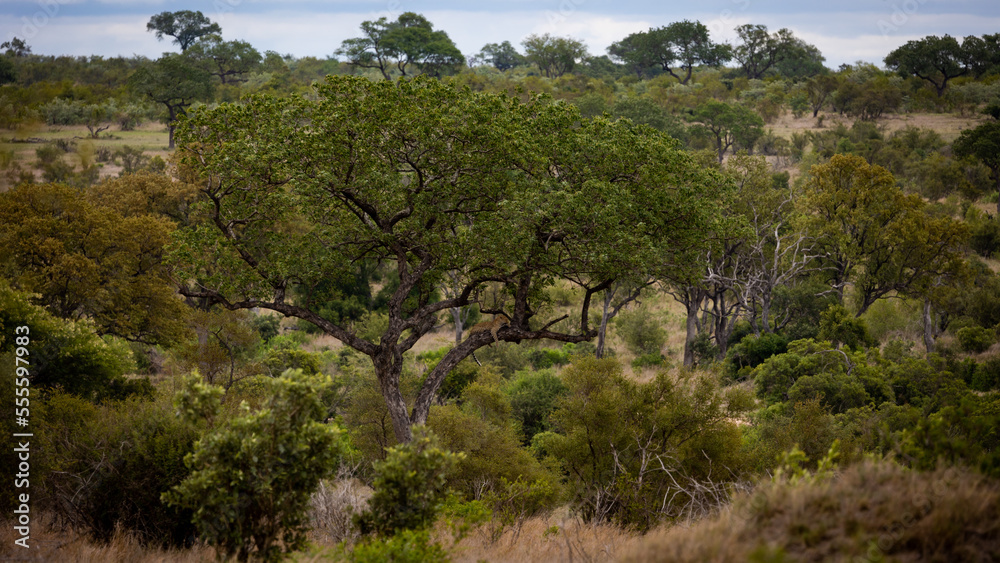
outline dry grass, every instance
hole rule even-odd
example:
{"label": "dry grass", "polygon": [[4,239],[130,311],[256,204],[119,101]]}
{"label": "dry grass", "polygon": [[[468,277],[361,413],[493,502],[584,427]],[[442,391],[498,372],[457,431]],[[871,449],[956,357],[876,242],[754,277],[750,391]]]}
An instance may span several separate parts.
{"label": "dry grass", "polygon": [[717,517],[689,526],[676,526],[653,532],[622,556],[623,561],[639,562],[660,561],[692,562],[766,560],[827,561],[996,561],[1000,556],[1000,483],[966,470],[944,469],[928,473],[913,472],[888,462],[866,462],[850,468],[833,480],[811,485],[807,482],[766,484]]}
{"label": "dry grass", "polygon": [[[95,150],[104,147],[114,151],[128,145],[141,149],[148,156],[159,156],[165,160],[169,157],[172,151],[168,150],[168,131],[165,125],[158,123],[147,123],[131,131],[104,131],[98,139],[90,139],[88,131],[84,125],[70,126],[49,126],[33,124],[0,134],[0,151],[11,151],[15,160],[24,169],[33,171],[36,181],[42,181],[41,171],[34,169],[37,159],[35,150],[47,142],[53,142],[59,139],[76,142],[77,148],[88,143]],[[117,176],[121,170],[121,166],[111,163],[100,163],[100,179]],[[74,154],[67,154],[64,158],[67,163],[79,166],[79,158]],[[0,178],[0,192],[8,188]]]}
{"label": "dry grass", "polygon": [[612,525],[597,525],[587,524],[569,516],[564,510],[561,515],[531,518],[518,529],[507,529],[496,539],[491,538],[486,527],[475,531],[449,550],[455,563],[487,561],[494,563],[576,562],[592,562],[617,561],[622,550],[635,550],[642,538]]}
{"label": "dry grass", "polygon": [[4,522],[0,528],[0,561],[34,562],[88,563],[197,563],[215,560],[215,550],[200,545],[189,549],[160,550],[144,546],[128,533],[118,533],[110,543],[105,545],[94,543],[86,537],[72,531],[59,529],[51,519],[43,515],[33,520],[28,550],[15,545],[14,541],[17,537],[11,522]]}
{"label": "dry grass", "polygon": [[[951,143],[963,129],[973,128],[983,121],[983,116],[976,115],[970,116],[962,116],[944,113],[915,113],[911,114],[890,114],[876,122],[885,128],[887,134],[910,126],[920,128],[931,129],[939,133],[946,142]],[[813,118],[810,112],[799,118],[795,118],[789,111],[768,126],[777,135],[788,138],[794,133],[817,129],[817,118]],[[824,128],[834,126],[838,121],[850,126],[855,120],[841,115],[820,112]]]}

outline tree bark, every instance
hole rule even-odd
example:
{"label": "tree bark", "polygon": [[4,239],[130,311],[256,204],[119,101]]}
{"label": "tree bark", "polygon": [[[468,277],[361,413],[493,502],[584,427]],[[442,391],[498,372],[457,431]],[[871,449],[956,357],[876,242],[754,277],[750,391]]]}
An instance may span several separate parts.
{"label": "tree bark", "polygon": [[923,338],[927,354],[933,353],[935,341],[934,336],[934,330],[931,306],[931,302],[929,298],[925,298],[923,310]]}
{"label": "tree bark", "polygon": [[609,288],[605,293],[603,305],[601,321],[598,332],[598,340],[596,350],[596,358],[600,359],[604,357],[606,333],[609,317],[609,312],[611,301],[613,297],[613,293]]}

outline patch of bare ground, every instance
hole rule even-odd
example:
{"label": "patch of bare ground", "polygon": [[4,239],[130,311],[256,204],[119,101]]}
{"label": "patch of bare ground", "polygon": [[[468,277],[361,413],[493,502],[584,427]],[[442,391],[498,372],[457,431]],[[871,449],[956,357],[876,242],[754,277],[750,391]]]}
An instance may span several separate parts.
{"label": "patch of bare ground", "polygon": [[[976,127],[984,118],[978,115],[965,116],[946,113],[910,113],[908,114],[890,114],[878,120],[877,124],[883,127],[889,133],[909,127],[915,127],[935,130],[948,143],[952,142],[962,130]],[[767,126],[777,135],[790,139],[792,134],[812,130],[821,130],[835,125],[839,122],[849,126],[854,122],[853,118],[833,113],[820,112],[819,117],[813,118],[810,112],[801,117],[796,117],[791,113],[786,113]]]}

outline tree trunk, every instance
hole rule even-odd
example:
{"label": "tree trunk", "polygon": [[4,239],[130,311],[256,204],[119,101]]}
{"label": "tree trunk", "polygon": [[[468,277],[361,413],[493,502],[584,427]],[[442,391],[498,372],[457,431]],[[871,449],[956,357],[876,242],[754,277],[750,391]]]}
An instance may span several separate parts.
{"label": "tree trunk", "polygon": [[401,374],[402,359],[400,354],[396,354],[394,349],[390,348],[380,347],[379,351],[372,359],[382,395],[386,403],[392,423],[395,436],[398,443],[406,443],[412,440],[411,424],[406,404],[399,387],[399,382]]}
{"label": "tree trunk", "polygon": [[694,363],[694,359],[693,344],[698,334],[698,320],[697,316],[700,308],[700,300],[691,296],[686,303],[687,316],[686,314],[686,333],[684,351],[684,367],[693,367]]}
{"label": "tree trunk", "polygon": [[174,135],[176,115],[176,108],[168,104],[167,103],[169,119],[168,128],[168,149],[175,149],[174,139]]}
{"label": "tree trunk", "polygon": [[450,309],[455,325],[455,341],[456,345],[461,344],[464,328],[464,322],[462,316],[462,311],[460,307],[453,307]]}
{"label": "tree trunk", "polygon": [[610,304],[613,297],[613,293],[609,288],[605,293],[603,305],[601,322],[599,327],[596,353],[596,357],[599,359],[604,357],[605,342],[607,326],[609,319],[609,314]]}
{"label": "tree trunk", "polygon": [[765,291],[761,298],[761,321],[763,325],[764,332],[770,334],[775,331],[771,325],[770,317],[771,297]]}
{"label": "tree trunk", "polygon": [[930,298],[925,298],[925,301],[923,309],[923,338],[927,354],[933,353],[935,340],[934,339],[934,328],[932,316],[931,303]]}

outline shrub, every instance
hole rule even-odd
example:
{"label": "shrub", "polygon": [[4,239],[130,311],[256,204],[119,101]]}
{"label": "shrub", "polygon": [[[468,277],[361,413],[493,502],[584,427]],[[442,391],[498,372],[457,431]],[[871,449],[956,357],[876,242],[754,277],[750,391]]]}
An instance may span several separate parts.
{"label": "shrub", "polygon": [[[709,377],[699,377],[689,373],[677,379],[662,372],[648,383],[637,383],[622,374],[621,366],[614,360],[578,357],[563,372],[563,380],[570,392],[557,400],[557,410],[550,416],[554,430],[535,435],[532,447],[560,464],[569,478],[569,487],[574,493],[572,505],[586,520],[611,521],[641,530],[648,530],[664,519],[686,514],[695,499],[690,495],[713,474],[713,467],[728,467],[738,475],[741,463],[737,456],[740,430],[730,421],[751,406],[749,398],[736,387],[723,392]],[[665,467],[649,460],[663,460]],[[712,503],[700,498],[702,507]]]}
{"label": "shrub", "polygon": [[729,349],[725,362],[726,374],[733,378],[739,377],[741,373],[746,373],[743,369],[756,367],[772,356],[786,352],[788,341],[782,335],[765,333],[759,336],[749,335],[742,338],[739,343]]}
{"label": "shrub", "polygon": [[566,387],[558,377],[550,370],[545,370],[536,372],[526,371],[518,372],[505,390],[510,401],[513,415],[519,422],[525,439],[525,443],[529,443],[535,434],[549,429],[548,417],[554,409],[556,400],[568,391]]}
{"label": "shrub", "polygon": [[966,352],[977,353],[982,353],[989,349],[996,340],[996,335],[995,331],[978,326],[970,326],[959,329],[956,333],[961,349]]}
{"label": "shrub", "polygon": [[0,358],[7,358],[0,363],[11,366],[7,373],[13,373],[15,361],[13,357],[15,326],[29,327],[31,362],[31,385],[36,388],[59,388],[68,393],[96,402],[122,400],[131,395],[151,398],[153,389],[147,378],[129,379],[123,375],[136,370],[130,347],[119,339],[97,336],[91,323],[84,321],[75,322],[56,318],[43,308],[32,304],[26,294],[12,290],[6,281],[0,279],[0,335]]}
{"label": "shrub", "polygon": [[450,557],[439,543],[431,541],[430,534],[427,530],[403,530],[390,537],[375,539],[357,544],[350,553],[343,556],[345,560],[355,563],[381,563],[390,561],[394,563],[444,563],[450,561]]}
{"label": "shrub", "polygon": [[978,364],[971,379],[970,387],[978,391],[987,391],[996,389],[1000,389],[1000,355],[989,358],[982,363]]}
{"label": "shrub", "polygon": [[[204,540],[216,546],[218,553],[244,561],[252,554],[267,561],[280,561],[282,553],[302,549],[306,543],[307,508],[310,496],[321,480],[331,475],[345,448],[338,428],[324,423],[326,411],[319,398],[329,378],[307,375],[295,369],[268,381],[271,393],[264,409],[252,413],[245,407],[243,414],[226,421],[204,436],[186,461],[193,473],[163,497],[169,505],[193,510],[195,524]],[[179,402],[199,404],[207,391],[193,382],[180,392]]]}
{"label": "shrub", "polygon": [[616,317],[614,322],[617,333],[632,353],[638,356],[652,354],[659,354],[666,341],[666,333],[650,310],[644,307],[640,307],[623,311]]}
{"label": "shrub", "polygon": [[828,340],[836,346],[842,344],[850,348],[857,349],[876,345],[877,341],[871,336],[864,321],[850,315],[842,305],[833,305],[820,315],[820,327],[818,338]]}
{"label": "shrub", "polygon": [[369,500],[369,509],[358,516],[356,521],[363,533],[388,537],[405,530],[424,530],[433,523],[448,492],[448,478],[463,455],[449,452],[440,447],[436,436],[428,429],[419,427],[414,429],[413,438],[409,443],[397,445],[388,450],[385,460],[375,463],[374,493]]}
{"label": "shrub", "polygon": [[55,392],[48,396],[34,413],[38,421],[39,459],[44,465],[31,468],[44,480],[39,483],[55,513],[97,541],[110,542],[119,529],[128,531],[144,544],[181,546],[193,536],[192,509],[163,505],[160,496],[181,482],[189,473],[184,463],[185,456],[191,452],[200,434],[199,428],[176,416],[170,401],[163,397],[154,402],[132,399],[106,406],[95,406],[71,395]]}

